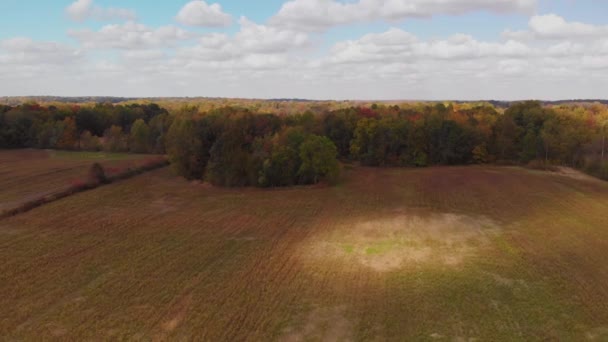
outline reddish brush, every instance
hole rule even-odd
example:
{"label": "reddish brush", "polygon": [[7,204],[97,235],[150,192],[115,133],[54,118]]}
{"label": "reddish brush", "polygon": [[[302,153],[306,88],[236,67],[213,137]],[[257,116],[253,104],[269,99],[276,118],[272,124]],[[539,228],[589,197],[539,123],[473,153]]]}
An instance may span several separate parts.
{"label": "reddish brush", "polygon": [[418,114],[414,114],[416,115],[409,115],[407,118],[407,120],[411,122],[415,122],[421,119],[422,117],[422,115]]}
{"label": "reddish brush", "polygon": [[142,173],[163,167],[169,164],[167,160],[163,158],[151,158],[144,161],[141,166],[134,168],[108,168],[104,171],[115,171],[111,174],[108,172],[103,173],[104,169],[98,163],[98,168],[93,165],[90,171],[97,170],[89,174],[89,182],[78,179],[74,179],[70,181],[70,185],[65,189],[24,203],[13,209],[0,211],[0,219],[17,215],[17,214],[24,213],[33,209],[72,195],[81,192],[96,188],[115,181],[131,178]]}
{"label": "reddish brush", "polygon": [[372,109],[365,107],[360,107],[359,110],[359,115],[363,117],[370,118],[374,118],[378,117],[378,114],[373,111]]}
{"label": "reddish brush", "polygon": [[70,186],[74,188],[79,188],[85,186],[86,184],[87,183],[80,179],[75,179],[70,182]]}

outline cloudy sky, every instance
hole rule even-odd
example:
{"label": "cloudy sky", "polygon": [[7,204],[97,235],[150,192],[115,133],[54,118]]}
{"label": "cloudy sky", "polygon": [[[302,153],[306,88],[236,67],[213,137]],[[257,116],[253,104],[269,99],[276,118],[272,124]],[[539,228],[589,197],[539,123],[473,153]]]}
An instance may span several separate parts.
{"label": "cloudy sky", "polygon": [[0,0],[0,96],[37,95],[82,96],[92,95],[141,97],[156,96],[191,96],[269,98],[350,99],[423,99],[432,100],[608,98],[608,0],[259,0],[164,1],[128,0]]}

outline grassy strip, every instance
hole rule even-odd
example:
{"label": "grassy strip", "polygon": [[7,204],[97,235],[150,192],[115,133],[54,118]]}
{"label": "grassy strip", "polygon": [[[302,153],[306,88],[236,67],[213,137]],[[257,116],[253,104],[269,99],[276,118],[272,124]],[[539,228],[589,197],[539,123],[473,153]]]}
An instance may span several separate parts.
{"label": "grassy strip", "polygon": [[146,172],[158,169],[169,165],[169,161],[165,159],[160,159],[158,160],[151,160],[140,166],[134,168],[130,168],[122,172],[106,177],[104,175],[103,180],[94,179],[90,179],[86,182],[71,185],[67,189],[26,202],[15,208],[6,210],[0,213],[0,219],[3,219],[15,216],[29,211],[44,205],[70,196],[75,194],[94,189],[107,184],[110,184],[117,181],[128,179]]}

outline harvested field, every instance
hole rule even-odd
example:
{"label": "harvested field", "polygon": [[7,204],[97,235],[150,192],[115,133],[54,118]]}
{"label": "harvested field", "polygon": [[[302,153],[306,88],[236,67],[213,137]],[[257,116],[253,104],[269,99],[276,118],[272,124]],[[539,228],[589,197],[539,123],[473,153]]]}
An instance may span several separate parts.
{"label": "harvested field", "polygon": [[0,222],[0,313],[0,334],[8,339],[105,340],[109,339],[233,341],[237,340],[326,341],[371,340],[608,340],[608,184],[592,179],[581,179],[516,168],[455,167],[420,169],[380,169],[352,168],[337,187],[306,187],[276,190],[220,189],[179,179],[164,169],[64,199]]}
{"label": "harvested field", "polygon": [[21,204],[65,189],[76,183],[86,181],[89,168],[94,163],[101,163],[109,173],[114,172],[139,165],[151,156],[143,155],[94,152],[72,152],[44,150],[0,150],[0,200],[0,212],[17,207]]}

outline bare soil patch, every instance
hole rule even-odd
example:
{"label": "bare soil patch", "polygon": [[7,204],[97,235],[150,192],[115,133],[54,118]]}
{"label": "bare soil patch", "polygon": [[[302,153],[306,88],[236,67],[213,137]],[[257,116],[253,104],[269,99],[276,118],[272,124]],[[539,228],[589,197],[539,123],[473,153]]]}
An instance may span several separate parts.
{"label": "bare soil patch", "polygon": [[467,258],[475,256],[478,250],[490,244],[492,238],[501,232],[500,226],[491,219],[480,216],[476,217],[452,213],[434,213],[418,210],[407,213],[398,213],[392,216],[359,222],[345,224],[323,238],[312,242],[307,246],[309,250],[304,254],[316,259],[328,258],[339,259],[349,262],[355,262],[379,272],[391,271],[410,266],[435,264],[455,267],[462,264]]}
{"label": "bare soil patch", "polygon": [[285,335],[278,340],[285,342],[318,341],[336,342],[341,341],[352,341],[352,323],[345,317],[346,307],[335,307],[333,308],[319,308],[312,310],[304,320],[302,326],[296,329],[292,328],[287,329]]}
{"label": "bare soil patch", "polygon": [[185,318],[188,311],[191,305],[192,299],[192,295],[188,294],[178,301],[170,311],[167,317],[167,320],[163,322],[162,327],[164,331],[169,332],[173,331]]}
{"label": "bare soil patch", "polygon": [[556,174],[574,179],[578,180],[587,181],[598,181],[598,179],[588,175],[582,172],[572,168],[568,167],[557,167],[557,171],[558,170]]}

